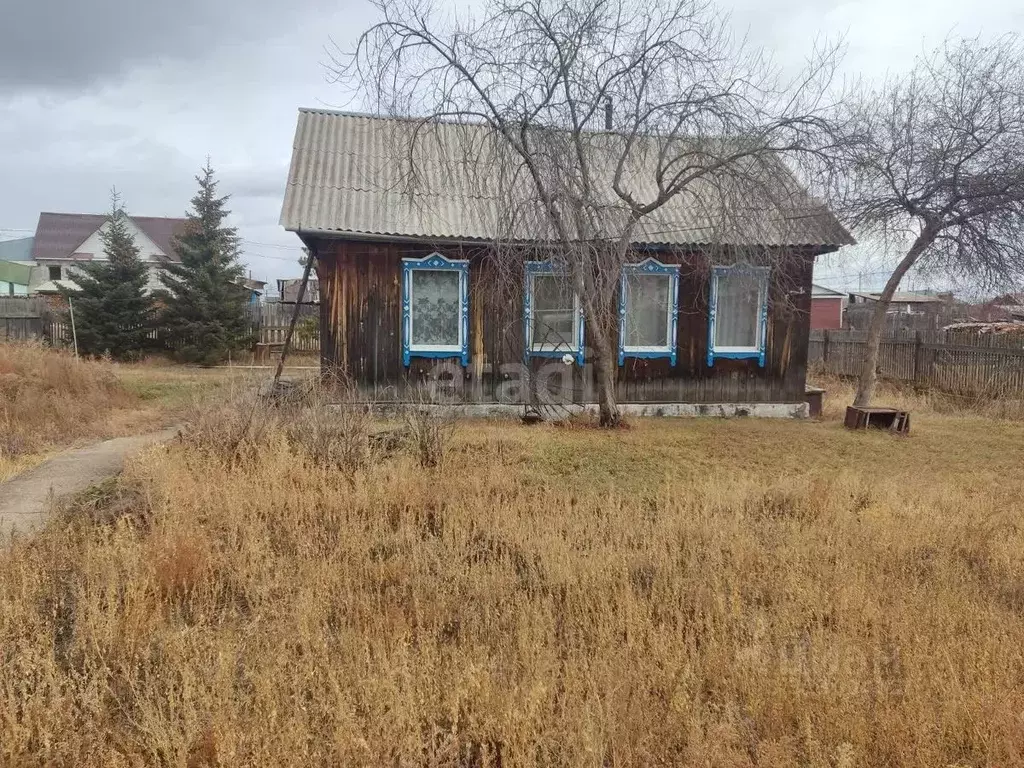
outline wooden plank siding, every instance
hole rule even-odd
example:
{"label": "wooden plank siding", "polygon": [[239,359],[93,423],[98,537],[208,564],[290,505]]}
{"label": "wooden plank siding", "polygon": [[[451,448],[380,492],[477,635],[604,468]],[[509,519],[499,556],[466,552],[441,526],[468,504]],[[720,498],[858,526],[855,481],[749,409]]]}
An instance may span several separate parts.
{"label": "wooden plank siding", "polygon": [[[441,378],[448,383],[447,394],[461,400],[484,402],[525,402],[528,394],[517,391],[518,369],[523,360],[522,277],[501,281],[485,247],[316,238],[307,236],[305,241],[316,252],[321,304],[321,362],[324,370],[344,372],[366,395],[383,400],[399,400],[422,396],[409,388],[437,378],[437,366],[443,363]],[[716,360],[713,368],[707,365],[709,265],[701,253],[647,252],[665,263],[681,263],[676,366],[665,359],[628,359],[618,370],[617,391],[620,402],[748,403],[804,401],[813,252],[794,252],[771,274],[766,366],[762,369],[755,360]],[[401,312],[402,258],[422,258],[435,251],[450,259],[470,259],[470,364],[465,370],[457,360],[443,361],[412,357],[408,369],[402,365]],[[533,372],[549,371],[553,389],[564,388],[576,403],[595,401],[593,361],[589,354],[587,366],[551,366],[552,358],[532,358],[528,364]]]}

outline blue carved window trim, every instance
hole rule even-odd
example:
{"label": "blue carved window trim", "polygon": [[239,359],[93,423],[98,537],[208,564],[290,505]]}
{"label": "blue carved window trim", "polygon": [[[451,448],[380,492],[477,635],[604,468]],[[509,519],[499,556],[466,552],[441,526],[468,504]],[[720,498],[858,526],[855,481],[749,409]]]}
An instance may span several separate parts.
{"label": "blue carved window trim", "polygon": [[[619,320],[618,365],[623,366],[626,358],[669,358],[671,366],[675,366],[677,361],[677,340],[679,265],[666,265],[651,257],[641,262],[623,265],[620,281],[619,302],[618,310]],[[666,309],[668,316],[668,344],[664,346],[640,347],[626,347],[627,277],[630,274],[644,274],[665,275],[669,281],[670,304]]]}
{"label": "blue carved window trim", "polygon": [[[469,260],[450,260],[436,252],[420,259],[402,258],[402,343],[403,365],[409,367],[411,357],[438,358],[460,358],[463,366],[469,366],[469,315],[468,284]],[[412,289],[412,272],[421,271],[455,271],[459,273],[460,319],[459,317],[459,344],[450,346],[436,347],[411,344],[412,318],[411,293]]]}
{"label": "blue carved window trim", "polygon": [[533,337],[533,280],[538,275],[553,275],[566,277],[563,269],[550,261],[526,261],[524,272],[524,310],[523,314],[524,330],[524,359],[528,361],[530,357],[563,357],[567,354],[571,354],[578,365],[582,366],[584,362],[584,319],[582,307],[578,294],[574,291],[575,332],[576,340],[573,346],[558,345],[549,349],[541,348],[534,348]]}
{"label": "blue carved window trim", "polygon": [[[710,285],[707,354],[707,363],[709,367],[714,366],[714,359],[757,359],[759,367],[766,367],[766,348],[768,301],[768,290],[770,271],[768,267],[758,267],[740,263],[730,266],[712,266]],[[732,273],[747,273],[756,275],[759,279],[759,305],[757,339],[757,346],[748,348],[722,347],[716,348],[715,343],[716,318],[718,310],[718,277]]]}

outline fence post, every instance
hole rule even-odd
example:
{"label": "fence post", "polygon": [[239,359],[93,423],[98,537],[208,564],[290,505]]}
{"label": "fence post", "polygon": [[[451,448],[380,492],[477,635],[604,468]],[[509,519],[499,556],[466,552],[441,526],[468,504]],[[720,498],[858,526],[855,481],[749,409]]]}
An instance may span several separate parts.
{"label": "fence post", "polygon": [[915,332],[915,339],[913,363],[913,382],[915,387],[918,386],[920,360],[922,348],[922,334],[920,330]]}
{"label": "fence post", "polygon": [[822,359],[823,367],[827,368],[829,352],[830,333],[828,329],[823,329],[822,350]]}

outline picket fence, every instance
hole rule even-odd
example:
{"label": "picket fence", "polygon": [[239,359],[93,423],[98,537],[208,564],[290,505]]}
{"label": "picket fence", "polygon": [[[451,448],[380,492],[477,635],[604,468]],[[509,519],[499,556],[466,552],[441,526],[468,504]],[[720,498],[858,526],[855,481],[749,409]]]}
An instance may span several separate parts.
{"label": "picket fence", "polygon": [[[898,331],[886,333],[880,345],[878,370],[881,377],[953,394],[987,397],[1019,397],[1024,395],[1024,334],[982,334],[972,331],[942,330],[929,332]],[[866,331],[811,331],[807,361],[829,373],[844,376],[859,376],[866,345]]]}

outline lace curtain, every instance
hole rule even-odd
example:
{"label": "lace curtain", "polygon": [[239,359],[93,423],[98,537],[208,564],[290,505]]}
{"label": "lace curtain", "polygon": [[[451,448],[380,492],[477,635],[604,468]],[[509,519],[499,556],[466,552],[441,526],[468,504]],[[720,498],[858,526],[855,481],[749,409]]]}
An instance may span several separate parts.
{"label": "lace curtain", "polygon": [[460,273],[452,270],[412,270],[411,275],[412,282],[411,311],[411,343],[413,347],[459,346],[460,296]]}
{"label": "lace curtain", "polygon": [[733,271],[721,274],[717,277],[717,303],[715,323],[715,347],[758,348],[761,307],[760,303],[762,279],[758,273]]}
{"label": "lace curtain", "polygon": [[669,342],[669,326],[668,315],[671,304],[670,294],[671,278],[666,275],[626,274],[625,318],[625,338],[623,343],[625,347],[666,347]]}

